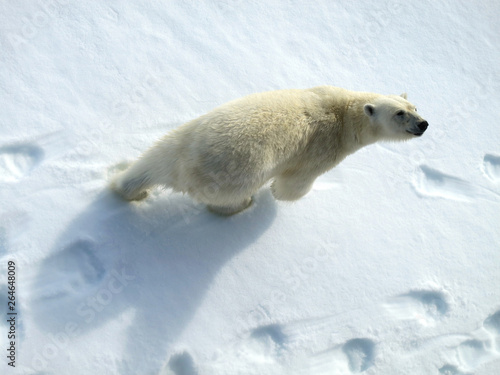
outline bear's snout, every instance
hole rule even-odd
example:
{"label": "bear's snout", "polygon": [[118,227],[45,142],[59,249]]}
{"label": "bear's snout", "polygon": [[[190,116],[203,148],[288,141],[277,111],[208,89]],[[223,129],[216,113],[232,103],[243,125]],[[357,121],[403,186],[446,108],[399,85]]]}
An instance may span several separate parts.
{"label": "bear's snout", "polygon": [[421,121],[414,123],[411,127],[411,128],[406,130],[406,132],[411,134],[415,136],[420,136],[425,132],[428,127],[428,122],[425,120],[421,120]]}
{"label": "bear's snout", "polygon": [[421,122],[417,124],[418,128],[423,132],[428,128],[428,122],[424,120],[424,121]]}

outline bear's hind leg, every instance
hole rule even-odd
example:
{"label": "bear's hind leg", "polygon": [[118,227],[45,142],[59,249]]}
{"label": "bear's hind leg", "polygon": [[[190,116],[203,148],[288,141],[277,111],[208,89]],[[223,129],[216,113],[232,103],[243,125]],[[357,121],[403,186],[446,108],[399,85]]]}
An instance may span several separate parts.
{"label": "bear's hind leg", "polygon": [[111,188],[119,195],[124,199],[128,201],[138,201],[144,199],[149,195],[146,189],[150,187],[149,179],[147,175],[132,176],[126,171],[118,175],[111,184]]}
{"label": "bear's hind leg", "polygon": [[115,176],[111,183],[111,188],[123,198],[129,201],[136,201],[144,199],[148,196],[148,189],[158,185],[162,185],[166,187],[171,187],[171,172],[174,167],[174,160],[176,160],[172,154],[175,150],[175,147],[170,147],[167,141],[162,141],[149,149],[135,162],[129,168]]}
{"label": "bear's hind leg", "polygon": [[313,185],[315,178],[295,175],[287,176],[280,175],[275,178],[271,186],[271,190],[274,197],[278,200],[292,201],[297,200],[308,193],[311,189]]}
{"label": "bear's hind leg", "polygon": [[252,202],[252,198],[250,197],[248,198],[247,198],[243,201],[239,203],[232,205],[223,206],[213,205],[207,205],[207,208],[212,212],[219,215],[225,216],[229,216],[237,213],[242,211],[250,206]]}

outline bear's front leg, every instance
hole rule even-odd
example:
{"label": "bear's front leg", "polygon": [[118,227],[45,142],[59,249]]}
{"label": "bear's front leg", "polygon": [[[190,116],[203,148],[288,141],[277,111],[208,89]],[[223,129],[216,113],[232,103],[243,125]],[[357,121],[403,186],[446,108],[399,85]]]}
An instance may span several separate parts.
{"label": "bear's front leg", "polygon": [[277,200],[292,201],[299,199],[308,193],[311,189],[315,180],[316,176],[312,178],[310,176],[298,175],[281,175],[276,177],[273,182],[271,186],[271,190],[273,195]]}
{"label": "bear's front leg", "polygon": [[207,207],[210,211],[219,215],[225,216],[229,216],[237,213],[242,211],[250,206],[252,202],[252,198],[251,197],[246,199],[240,203],[232,205],[223,206],[213,205],[207,205]]}

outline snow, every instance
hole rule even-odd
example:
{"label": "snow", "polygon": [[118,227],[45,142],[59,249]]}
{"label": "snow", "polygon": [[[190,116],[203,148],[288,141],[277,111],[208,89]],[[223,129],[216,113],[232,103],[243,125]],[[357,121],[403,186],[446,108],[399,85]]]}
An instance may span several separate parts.
{"label": "snow", "polygon": [[[500,6],[498,2],[416,1],[267,1],[99,1],[41,0],[0,3],[0,277],[2,374],[168,374],[172,375],[305,374],[500,374],[500,137],[495,114],[500,97]],[[185,196],[157,190],[145,202],[126,204],[107,190],[108,179],[122,164],[137,157],[161,135],[227,101],[255,92],[287,88],[304,88],[327,84],[358,90],[397,94],[405,92],[431,126],[423,137],[408,142],[372,145],[361,150],[318,179],[311,193],[293,204],[274,201],[267,187],[260,190],[251,209],[229,218],[217,217]],[[16,263],[16,368],[8,366],[8,260]]]}

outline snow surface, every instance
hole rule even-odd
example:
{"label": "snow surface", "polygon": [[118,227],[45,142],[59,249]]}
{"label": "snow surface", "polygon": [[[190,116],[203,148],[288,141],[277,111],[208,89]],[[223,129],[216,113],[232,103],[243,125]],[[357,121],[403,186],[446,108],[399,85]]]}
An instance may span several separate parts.
{"label": "snow surface", "polygon": [[[169,374],[173,375],[304,374],[500,374],[500,134],[497,121],[500,98],[500,4],[496,1],[313,1],[111,1],[28,0],[0,2],[0,277],[2,374]],[[431,126],[423,137],[406,143],[372,145],[358,152],[318,179],[311,194],[292,204],[274,201],[266,187],[259,192],[253,207],[229,219],[214,216],[185,196],[158,191],[141,204],[126,204],[106,190],[108,177],[125,161],[134,159],[165,132],[227,101],[254,92],[287,88],[304,88],[325,84],[395,95],[405,91]],[[16,368],[7,366],[7,260],[17,262]]]}

